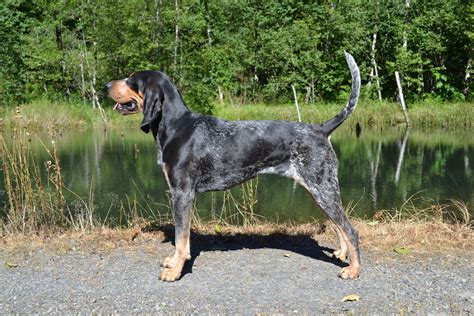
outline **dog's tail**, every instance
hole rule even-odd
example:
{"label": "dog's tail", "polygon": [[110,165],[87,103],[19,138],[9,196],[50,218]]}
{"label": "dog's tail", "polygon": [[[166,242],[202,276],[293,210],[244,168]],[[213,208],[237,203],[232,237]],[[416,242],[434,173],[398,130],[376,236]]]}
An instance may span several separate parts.
{"label": "dog's tail", "polygon": [[361,83],[359,69],[353,57],[349,53],[345,52],[345,55],[347,63],[351,72],[352,80],[351,91],[349,99],[344,109],[337,115],[331,119],[322,124],[323,129],[328,137],[339,125],[340,125],[348,118],[355,108],[357,104],[360,93],[360,85]]}

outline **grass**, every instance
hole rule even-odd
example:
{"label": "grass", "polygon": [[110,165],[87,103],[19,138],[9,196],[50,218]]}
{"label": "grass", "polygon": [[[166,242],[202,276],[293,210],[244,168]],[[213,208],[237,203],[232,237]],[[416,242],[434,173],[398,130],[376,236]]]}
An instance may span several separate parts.
{"label": "grass", "polygon": [[432,204],[422,208],[414,206],[414,201],[410,199],[398,209],[378,211],[373,218],[365,220],[354,220],[361,237],[361,244],[369,246],[373,249],[390,250],[401,247],[419,252],[429,252],[435,250],[442,250],[457,249],[474,250],[474,237],[473,226],[474,222],[471,216],[467,205],[460,201],[454,200],[446,204]]}
{"label": "grass", "polygon": [[[92,109],[89,105],[85,106],[82,102],[58,102],[40,99],[27,104],[21,105],[15,108],[3,108],[0,112],[0,129],[13,130],[17,125],[17,116],[21,113],[24,124],[30,131],[47,130],[53,128],[57,130],[120,127],[137,127],[141,119],[141,115],[123,116],[118,114],[112,110],[110,105],[106,105],[104,112]],[[414,128],[473,128],[474,124],[470,118],[474,117],[474,104],[467,102],[451,102],[443,103],[436,101],[423,101],[409,105],[409,115]],[[214,115],[228,120],[284,120],[297,121],[297,114],[293,104],[250,104],[246,105],[224,104],[215,104]],[[352,126],[358,123],[364,126],[375,127],[393,126],[403,123],[403,116],[398,104],[394,103],[365,100],[360,100],[357,109],[345,125]],[[344,105],[344,101],[334,103],[301,104],[300,109],[303,121],[313,123],[323,122],[340,112]]]}
{"label": "grass", "polygon": [[[386,218],[372,219],[359,219],[351,218],[351,222],[358,229],[360,237],[360,245],[363,251],[371,250],[381,254],[395,254],[394,250],[401,248],[405,249],[411,254],[431,255],[438,252],[456,256],[473,255],[474,247],[474,234],[472,228],[472,220],[468,216],[460,222],[454,222],[445,218],[429,218],[410,215],[399,216],[390,211],[391,215]],[[21,254],[20,248],[27,249],[45,248],[61,252],[72,250],[77,251],[108,251],[119,248],[124,249],[145,245],[150,253],[154,253],[157,241],[164,242],[172,229],[167,219],[163,224],[150,223],[145,220],[130,227],[117,227],[113,228],[101,225],[95,226],[86,231],[72,228],[57,231],[53,233],[49,230],[43,230],[31,235],[16,233],[3,235],[0,239],[0,244],[3,250]],[[294,225],[290,223],[284,224],[269,223],[262,220],[257,221],[245,226],[240,226],[222,223],[218,230],[215,222],[196,222],[196,217],[193,221],[192,230],[194,234],[205,236],[221,236],[225,240],[234,240],[244,242],[257,236],[309,236],[319,243],[323,242],[332,245],[336,244],[336,236],[329,223],[325,222],[318,222]],[[448,205],[436,205],[420,212],[430,212],[434,209],[444,209],[445,215],[452,214],[446,208],[459,208],[456,213],[467,207],[461,203],[455,202]],[[401,208],[397,211],[403,214],[405,210]]]}
{"label": "grass", "polygon": [[[412,125],[416,128],[463,128],[467,127],[472,128],[474,124],[470,118],[474,116],[474,104],[465,102],[440,103],[440,102],[425,101],[412,104],[409,109],[409,114]],[[215,109],[215,115],[224,119],[239,120],[263,119],[272,120],[284,120],[297,121],[297,112],[292,104],[275,105],[255,104],[250,105],[218,105]],[[392,126],[404,123],[404,119],[398,103],[381,102],[361,100],[346,124],[353,125],[357,123],[370,127],[377,127]],[[344,103],[328,103],[306,104],[300,105],[300,110],[303,122],[318,123],[328,120],[341,111]]]}
{"label": "grass", "polygon": [[[22,128],[13,130],[13,143],[9,146],[1,134],[0,137],[0,149],[5,191],[7,197],[6,216],[6,223],[3,229],[11,233],[19,233],[28,234],[48,228],[64,227],[65,213],[65,202],[63,192],[64,185],[61,176],[61,171],[56,142],[53,135],[50,146],[43,144],[50,158],[42,167],[30,150],[27,138],[27,132]],[[48,180],[44,181],[40,174],[40,168],[45,168]]]}
{"label": "grass", "polygon": [[91,128],[107,128],[117,126],[138,126],[139,118],[137,115],[132,118],[119,115],[110,108],[106,108],[102,113],[99,109],[94,109],[89,105],[85,106],[82,102],[63,102],[51,101],[47,99],[39,99],[27,104],[23,104],[16,107],[6,108],[0,109],[0,114],[3,118],[0,119],[0,129],[11,130],[19,127],[18,123],[21,123],[21,127],[26,128],[30,131],[47,131],[53,129],[58,131],[67,130],[81,130]]}

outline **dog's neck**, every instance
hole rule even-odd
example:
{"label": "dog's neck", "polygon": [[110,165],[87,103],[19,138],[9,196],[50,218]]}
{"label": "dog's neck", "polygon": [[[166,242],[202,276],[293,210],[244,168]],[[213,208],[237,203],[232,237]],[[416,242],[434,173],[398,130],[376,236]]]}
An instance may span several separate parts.
{"label": "dog's neck", "polygon": [[169,135],[176,135],[178,130],[182,127],[180,121],[181,118],[190,114],[194,114],[187,106],[178,90],[172,84],[167,91],[164,97],[160,118],[151,124],[150,128],[157,144],[159,152],[159,156],[161,156],[161,150],[166,145],[169,140]]}

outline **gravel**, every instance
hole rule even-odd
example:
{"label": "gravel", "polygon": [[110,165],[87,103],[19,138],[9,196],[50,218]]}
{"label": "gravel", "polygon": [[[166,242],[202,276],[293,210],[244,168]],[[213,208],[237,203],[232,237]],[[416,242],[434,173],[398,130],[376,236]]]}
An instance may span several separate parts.
{"label": "gravel", "polygon": [[[308,314],[331,313],[412,313],[471,314],[474,310],[473,254],[464,252],[457,256],[447,254],[415,255],[405,256],[387,252],[363,251],[362,274],[358,280],[342,280],[336,276],[344,264],[329,258],[330,249],[324,245],[319,246],[313,240],[288,236],[267,239],[263,237],[240,239],[211,237],[207,238],[193,238],[193,259],[186,264],[184,276],[178,282],[168,283],[159,281],[159,259],[173,251],[171,242],[162,242],[152,251],[138,242],[136,246],[111,249],[77,249],[49,250],[43,247],[35,248],[19,256],[15,251],[0,250],[0,314],[21,313],[92,313],[221,314],[238,313],[247,315],[260,313]],[[360,296],[359,301],[341,302],[344,297],[353,294]],[[16,263],[18,267],[11,267],[11,263]]]}

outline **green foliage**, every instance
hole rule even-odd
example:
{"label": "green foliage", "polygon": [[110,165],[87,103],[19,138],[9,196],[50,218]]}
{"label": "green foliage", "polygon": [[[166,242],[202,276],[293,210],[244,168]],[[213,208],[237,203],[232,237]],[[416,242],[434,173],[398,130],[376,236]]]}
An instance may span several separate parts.
{"label": "green foliage", "polygon": [[[110,0],[99,1],[81,0],[64,1],[60,0],[5,0],[0,3],[0,37],[3,43],[0,48],[0,91],[3,104],[16,104],[45,96],[53,100],[83,98],[88,105],[95,89],[103,100],[106,92],[100,88],[111,79],[127,77],[131,72],[143,69],[153,69],[167,72],[182,91],[185,99],[193,109],[209,114],[220,90],[226,101],[251,102],[292,102],[291,83],[295,86],[300,97],[306,102],[339,99],[349,88],[349,77],[343,55],[344,50],[351,52],[359,63],[367,97],[375,97],[374,85],[365,85],[379,79],[384,99],[393,100],[396,94],[394,71],[401,72],[405,95],[410,100],[427,98],[445,100],[449,99],[462,100],[470,95],[472,80],[466,75],[472,62],[472,5],[469,1],[449,0],[422,1],[412,0],[408,8],[403,1],[353,1],[283,2],[275,0],[201,1],[176,1]],[[373,67],[371,60],[372,53],[377,61],[379,78],[370,77]],[[374,33],[378,36],[374,52],[371,47]]]}

